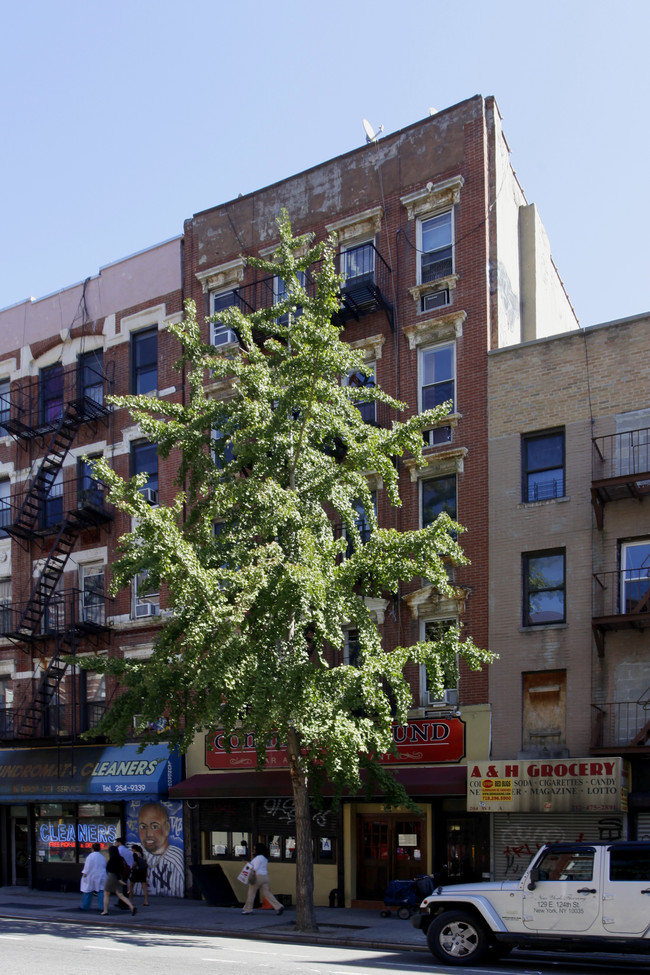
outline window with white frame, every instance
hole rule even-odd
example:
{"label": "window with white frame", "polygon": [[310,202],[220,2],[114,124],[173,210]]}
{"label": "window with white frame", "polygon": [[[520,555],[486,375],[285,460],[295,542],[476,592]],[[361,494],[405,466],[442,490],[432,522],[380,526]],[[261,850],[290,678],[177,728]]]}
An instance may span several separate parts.
{"label": "window with white frame", "polygon": [[[439,682],[433,680],[433,675],[428,675],[425,666],[421,670],[421,684],[424,704],[446,704],[450,706],[456,706],[458,702],[458,660],[457,655],[453,662],[441,661],[441,688],[437,686]],[[457,626],[457,619],[453,618],[439,618],[421,620],[421,639],[433,642],[440,641],[452,628]]]}
{"label": "window with white frame", "polygon": [[621,546],[621,568],[620,605],[622,614],[647,614],[650,610],[650,538],[645,538],[624,542]]}
{"label": "window with white frame", "polygon": [[364,241],[344,248],[341,253],[341,272],[344,278],[343,290],[354,288],[356,284],[373,279],[375,270],[375,249],[373,241]]}
{"label": "window with white frame", "polygon": [[[419,388],[420,412],[435,408],[446,402],[451,401],[450,413],[456,412],[455,388],[456,368],[455,343],[451,342],[430,347],[419,349]],[[429,445],[451,442],[451,427],[444,425],[424,432],[425,442]]]}
{"label": "window with white frame", "polygon": [[[211,323],[211,332],[210,343],[216,347],[234,344],[239,344],[239,338],[235,331],[217,320]],[[210,297],[210,314],[214,316],[228,308],[239,306],[238,296],[236,291],[232,289],[231,290],[220,292],[211,292]]]}
{"label": "window with white frame", "polygon": [[421,218],[418,222],[418,249],[419,253],[418,284],[432,284],[453,274],[453,215],[451,210],[426,218]]}
{"label": "window with white frame", "polygon": [[100,562],[79,565],[80,578],[81,604],[80,610],[83,622],[100,626],[105,625],[105,595],[104,564]]}
{"label": "window with white frame", "polygon": [[137,574],[134,580],[134,616],[136,619],[154,616],[160,614],[160,598],[159,591],[153,589],[149,579],[147,571]]}

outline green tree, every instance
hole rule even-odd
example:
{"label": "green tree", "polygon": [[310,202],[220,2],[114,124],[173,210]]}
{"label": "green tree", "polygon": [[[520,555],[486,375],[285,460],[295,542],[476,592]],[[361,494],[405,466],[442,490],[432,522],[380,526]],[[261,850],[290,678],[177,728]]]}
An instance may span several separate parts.
{"label": "green tree", "polygon": [[[310,796],[317,803],[323,775],[339,789],[358,786],[364,768],[372,785],[381,784],[391,803],[410,801],[375,757],[391,750],[393,720],[404,721],[412,698],[403,670],[409,660],[425,665],[432,681],[440,683],[459,652],[473,669],[490,658],[453,628],[438,640],[385,651],[364,597],[397,594],[399,582],[423,576],[448,596],[452,591],[443,560],[466,562],[455,536],[462,529],[443,514],[428,528],[403,533],[378,526],[367,479],[370,471],[380,478],[392,505],[399,505],[397,459],[406,453],[421,460],[423,428],[442,416],[449,407],[420,414],[387,430],[364,423],[355,402],[376,400],[398,411],[403,407],[375,385],[350,389],[340,378],[365,368],[362,354],[345,344],[336,318],[340,281],[335,271],[333,238],[314,247],[311,237],[293,238],[287,214],[282,214],[276,261],[250,260],[251,265],[284,281],[287,296],[278,305],[246,315],[234,308],[219,313],[219,320],[239,335],[240,348],[222,353],[202,343],[193,305],[188,301],[183,323],[169,326],[183,349],[177,368],[186,370],[187,402],[181,406],[146,396],[119,398],[163,457],[179,451],[178,493],[173,504],[150,507],[139,492],[144,475],[125,482],[100,460],[95,471],[110,488],[110,501],[135,519],[133,531],[120,539],[120,557],[112,567],[114,592],[129,585],[134,576],[146,571],[153,590],[165,583],[171,615],[165,619],[148,661],[97,658],[90,666],[114,673],[124,689],[99,729],[120,743],[128,737],[134,713],[153,723],[164,713],[169,723],[169,745],[186,749],[195,735],[216,727],[255,735],[259,766],[264,766],[271,737],[287,750],[296,817],[297,929],[314,930]],[[359,654],[354,666],[341,664],[345,625],[358,630]],[[359,503],[365,511],[370,531],[359,532]],[[220,387],[222,396],[209,395],[205,386]]]}

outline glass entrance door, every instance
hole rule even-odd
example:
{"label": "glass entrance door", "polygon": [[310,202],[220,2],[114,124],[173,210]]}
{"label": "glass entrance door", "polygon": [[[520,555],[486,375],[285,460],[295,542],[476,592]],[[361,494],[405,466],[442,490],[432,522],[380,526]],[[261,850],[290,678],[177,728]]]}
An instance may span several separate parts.
{"label": "glass entrance door", "polygon": [[357,900],[383,901],[387,886],[391,880],[410,880],[426,871],[425,819],[396,814],[390,815],[379,814],[375,815],[359,815],[357,821]]}

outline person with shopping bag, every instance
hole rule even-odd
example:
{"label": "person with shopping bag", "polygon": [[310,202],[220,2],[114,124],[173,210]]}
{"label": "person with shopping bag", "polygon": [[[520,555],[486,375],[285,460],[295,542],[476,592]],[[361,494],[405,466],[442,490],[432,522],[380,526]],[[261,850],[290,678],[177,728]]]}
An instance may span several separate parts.
{"label": "person with shopping bag", "polygon": [[259,842],[255,847],[255,855],[250,863],[250,870],[243,869],[240,878],[246,872],[246,882],[248,886],[248,891],[242,914],[247,915],[252,913],[256,893],[260,891],[260,900],[266,899],[274,908],[276,915],[282,915],[284,907],[271,892],[268,871],[268,861],[269,851],[265,844]]}

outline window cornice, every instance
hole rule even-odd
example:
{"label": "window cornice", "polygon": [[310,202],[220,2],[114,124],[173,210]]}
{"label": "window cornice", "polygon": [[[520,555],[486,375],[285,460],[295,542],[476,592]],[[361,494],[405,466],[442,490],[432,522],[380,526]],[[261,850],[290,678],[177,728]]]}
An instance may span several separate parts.
{"label": "window cornice", "polygon": [[203,294],[212,291],[222,291],[234,288],[242,283],[244,277],[245,261],[242,256],[229,262],[202,271],[196,272],[195,276],[202,286]]}
{"label": "window cornice", "polygon": [[440,317],[404,327],[402,331],[407,336],[411,350],[438,342],[454,340],[462,336],[462,328],[468,314],[462,309]]}
{"label": "window cornice", "polygon": [[[464,470],[464,460],[468,452],[468,447],[457,447],[440,451],[425,456],[422,465],[418,464],[415,458],[409,458],[404,461],[404,467],[409,471],[411,483],[423,478],[449,474],[462,474]],[[444,421],[441,421],[441,425],[448,425],[449,418],[445,417]]]}
{"label": "window cornice", "polygon": [[374,237],[380,232],[383,209],[380,205],[366,210],[360,213],[326,224],[326,229],[328,233],[336,232],[339,244],[344,244],[364,238]]}
{"label": "window cornice", "polygon": [[439,211],[448,209],[459,202],[461,189],[464,184],[463,176],[459,175],[434,184],[430,182],[423,188],[406,195],[400,198],[402,205],[406,207],[409,220],[432,215]]}

